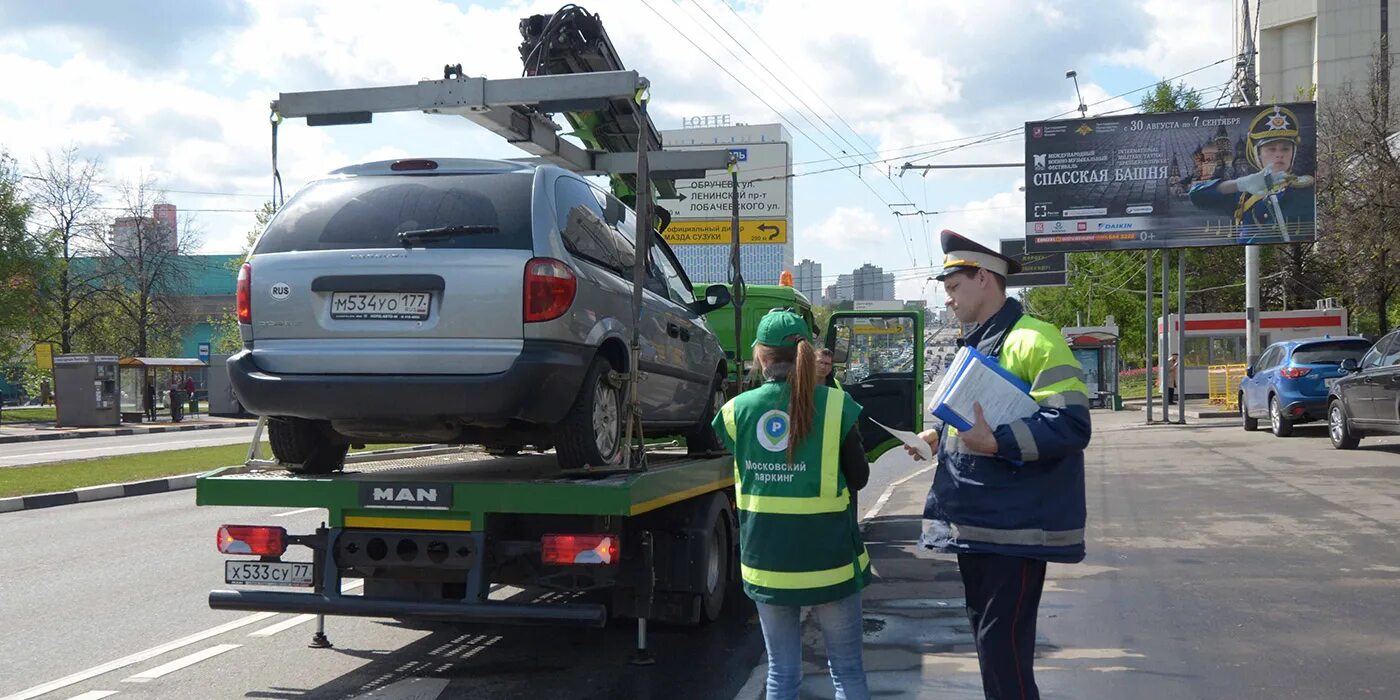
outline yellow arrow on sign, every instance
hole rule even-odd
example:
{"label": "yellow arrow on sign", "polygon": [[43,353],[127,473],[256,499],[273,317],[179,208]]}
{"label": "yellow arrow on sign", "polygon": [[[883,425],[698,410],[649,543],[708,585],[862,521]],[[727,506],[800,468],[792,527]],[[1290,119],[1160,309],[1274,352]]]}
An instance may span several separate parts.
{"label": "yellow arrow on sign", "polygon": [[[717,244],[732,244],[732,224],[730,220],[701,220],[697,221],[685,220],[677,221],[673,220],[662,236],[672,245]],[[783,219],[741,219],[740,224],[740,242],[746,244],[783,244],[787,242],[787,222]]]}

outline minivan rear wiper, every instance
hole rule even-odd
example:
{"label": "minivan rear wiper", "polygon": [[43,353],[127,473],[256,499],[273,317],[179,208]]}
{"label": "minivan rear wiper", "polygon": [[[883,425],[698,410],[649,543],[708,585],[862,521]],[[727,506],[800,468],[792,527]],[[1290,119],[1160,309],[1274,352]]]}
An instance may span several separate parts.
{"label": "minivan rear wiper", "polygon": [[455,235],[486,233],[495,233],[499,231],[499,227],[487,225],[460,225],[435,228],[402,231],[396,234],[400,243],[406,246],[417,240],[440,240]]}

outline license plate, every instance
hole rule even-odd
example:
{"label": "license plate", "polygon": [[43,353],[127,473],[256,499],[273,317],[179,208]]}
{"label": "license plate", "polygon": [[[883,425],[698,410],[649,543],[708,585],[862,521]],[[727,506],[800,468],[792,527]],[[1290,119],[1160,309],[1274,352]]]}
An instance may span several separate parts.
{"label": "license plate", "polygon": [[431,294],[427,292],[337,292],[332,294],[331,305],[331,318],[339,320],[427,320],[429,313]]}
{"label": "license plate", "polygon": [[225,582],[229,584],[307,587],[313,586],[313,564],[308,562],[269,562],[247,561],[225,561]]}

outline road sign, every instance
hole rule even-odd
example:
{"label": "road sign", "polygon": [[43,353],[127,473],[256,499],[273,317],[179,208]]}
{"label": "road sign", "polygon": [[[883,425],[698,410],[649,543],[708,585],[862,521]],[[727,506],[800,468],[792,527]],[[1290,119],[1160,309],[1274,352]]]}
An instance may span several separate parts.
{"label": "road sign", "polygon": [[1063,252],[1025,254],[1025,239],[1001,239],[1000,244],[1001,254],[1021,261],[1023,269],[1021,273],[1010,275],[1007,279],[1007,287],[1067,286],[1067,255]]}
{"label": "road sign", "polygon": [[[741,219],[785,219],[789,216],[788,197],[790,169],[788,143],[752,143],[714,146],[708,148],[723,147],[736,157],[739,163],[739,212]],[[656,203],[672,213],[673,221],[725,219],[731,215],[732,187],[731,175],[720,171],[711,177],[676,181],[677,191],[684,199],[658,199]],[[692,150],[699,147],[683,145],[670,147],[673,150]]]}
{"label": "road sign", "polygon": [[53,370],[53,352],[54,344],[50,342],[41,342],[35,344],[36,363],[37,369],[44,370]]}
{"label": "road sign", "polygon": [[[673,220],[662,235],[670,245],[721,244],[730,244],[732,240],[732,222],[728,219],[705,221],[683,221]],[[740,219],[740,243],[775,244],[787,244],[787,222],[783,219]]]}
{"label": "road sign", "polygon": [[198,357],[203,362],[208,363],[210,359],[210,354],[211,348],[209,342],[200,342],[198,345]]}

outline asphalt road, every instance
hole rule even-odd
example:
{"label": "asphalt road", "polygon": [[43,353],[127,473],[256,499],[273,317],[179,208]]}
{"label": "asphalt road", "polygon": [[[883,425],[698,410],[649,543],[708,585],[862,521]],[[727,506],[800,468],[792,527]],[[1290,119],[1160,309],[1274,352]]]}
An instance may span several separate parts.
{"label": "asphalt road", "polygon": [[18,466],[128,454],[156,452],[190,448],[249,443],[255,431],[254,426],[195,431],[41,441],[26,443],[13,443],[0,445],[0,467]]}

